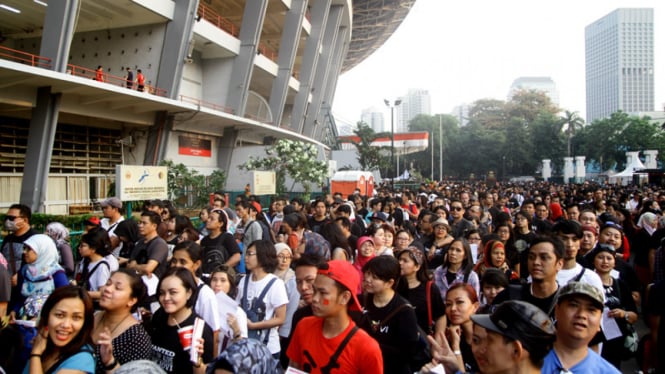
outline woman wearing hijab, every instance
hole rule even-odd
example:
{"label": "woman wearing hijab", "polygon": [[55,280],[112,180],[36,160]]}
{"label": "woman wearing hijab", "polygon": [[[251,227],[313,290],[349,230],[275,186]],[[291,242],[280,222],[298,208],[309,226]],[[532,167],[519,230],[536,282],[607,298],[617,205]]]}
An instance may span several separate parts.
{"label": "woman wearing hijab", "polygon": [[206,374],[229,373],[251,373],[276,374],[281,372],[278,368],[278,361],[274,359],[269,350],[265,345],[258,341],[253,339],[240,339],[231,345],[219,355],[217,359],[210,363],[207,368]]}
{"label": "woman wearing hijab", "polygon": [[59,254],[59,263],[63,268],[69,277],[73,276],[75,268],[75,263],[71,246],[68,240],[69,238],[69,231],[62,223],[56,222],[51,222],[46,227],[46,234],[54,240]]}
{"label": "woman wearing hijab", "polygon": [[56,288],[64,286],[68,284],[68,280],[64,270],[58,263],[58,254],[56,246],[54,242],[49,236],[42,234],[37,234],[27,239],[24,243],[23,255],[24,257],[23,265],[19,273],[18,282],[17,286],[20,291],[21,297],[13,306],[12,312],[19,319],[36,319],[39,315],[41,308],[48,297]]}

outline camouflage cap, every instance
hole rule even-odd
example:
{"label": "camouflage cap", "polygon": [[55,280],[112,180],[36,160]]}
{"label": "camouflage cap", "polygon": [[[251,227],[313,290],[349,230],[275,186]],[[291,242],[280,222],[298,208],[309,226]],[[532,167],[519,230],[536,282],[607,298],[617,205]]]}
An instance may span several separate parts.
{"label": "camouflage cap", "polygon": [[486,329],[520,342],[525,349],[530,352],[544,345],[552,344],[555,338],[555,329],[551,319],[539,308],[528,302],[516,300],[513,300],[500,303],[491,315],[487,315],[477,314],[470,317],[474,323]]}
{"label": "camouflage cap", "polygon": [[586,296],[591,299],[598,308],[602,310],[604,306],[604,296],[599,289],[587,283],[571,281],[566,285],[560,289],[557,300],[557,304],[562,300],[568,296],[581,295]]}

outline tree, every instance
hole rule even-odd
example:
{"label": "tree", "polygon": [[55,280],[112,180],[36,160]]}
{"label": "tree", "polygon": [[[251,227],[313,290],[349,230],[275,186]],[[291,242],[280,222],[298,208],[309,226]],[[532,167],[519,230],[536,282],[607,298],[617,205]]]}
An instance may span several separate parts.
{"label": "tree", "polygon": [[356,136],[361,140],[357,143],[352,144],[356,147],[357,159],[362,170],[368,171],[377,170],[388,170],[390,166],[389,160],[382,153],[390,152],[390,147],[380,147],[372,146],[372,142],[381,137],[386,136],[391,136],[391,133],[377,133],[367,124],[361,121],[357,123],[357,127],[353,131]]}
{"label": "tree", "polygon": [[173,201],[176,207],[197,207],[204,206],[208,201],[209,197],[206,182],[206,177],[195,170],[188,168],[183,163],[176,164],[171,160],[164,160],[158,165],[167,167],[167,182],[169,199]]}
{"label": "tree", "polygon": [[[250,157],[248,161],[238,167],[242,170],[262,170],[273,171],[276,173],[277,193],[283,193],[292,191],[296,183],[301,183],[305,190],[305,194],[309,194],[311,190],[310,182],[321,186],[327,176],[328,172],[328,167],[326,161],[322,160],[318,160],[318,149],[312,144],[284,139],[280,139],[273,145],[265,149],[267,157],[259,158]],[[288,191],[285,184],[287,175],[292,178],[293,183]]]}
{"label": "tree", "polygon": [[584,120],[580,117],[578,112],[573,112],[566,110],[565,115],[561,117],[562,125],[566,125],[565,131],[567,138],[567,156],[570,157],[572,156],[572,140],[577,130],[583,128],[584,124]]}

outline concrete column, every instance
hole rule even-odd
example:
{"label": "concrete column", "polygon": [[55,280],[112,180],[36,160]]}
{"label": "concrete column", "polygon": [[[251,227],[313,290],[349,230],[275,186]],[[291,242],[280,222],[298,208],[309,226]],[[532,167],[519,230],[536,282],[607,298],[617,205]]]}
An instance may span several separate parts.
{"label": "concrete column", "polygon": [[257,52],[268,4],[268,0],[253,0],[246,3],[243,15],[243,19],[239,34],[240,44],[240,50],[238,55],[234,59],[226,105],[234,110],[235,114],[239,116],[244,116],[249,93],[252,74],[254,67],[254,62]]}
{"label": "concrete column", "polygon": [[585,156],[576,156],[575,159],[575,182],[578,183],[582,183],[584,180],[586,176],[585,169]]}
{"label": "concrete column", "polygon": [[52,152],[57,126],[61,94],[51,94],[51,87],[39,87],[37,93],[36,105],[33,110],[30,125],[23,176],[21,187],[20,202],[30,207],[33,212],[44,212],[44,203],[46,199],[46,192]]}
{"label": "concrete column", "polygon": [[328,75],[331,73],[330,68],[331,62],[334,57],[336,42],[343,12],[343,6],[337,5],[331,7],[328,18],[322,43],[322,52],[316,67],[316,72],[312,87],[313,89],[312,96],[312,100],[306,111],[305,120],[305,125],[301,133],[306,136],[311,137],[315,134],[317,126],[321,126],[319,113],[326,89],[325,85],[328,81]]}
{"label": "concrete column", "polygon": [[657,166],[657,162],[658,150],[646,150],[644,151],[645,157],[645,167],[648,169],[655,169],[659,166]]}
{"label": "concrete column", "polygon": [[64,1],[53,1],[49,2],[44,19],[44,25],[41,42],[40,51],[40,56],[51,58],[51,69],[55,71],[65,73],[67,68],[71,43],[75,31],[79,10],[79,0],[66,0]]}
{"label": "concrete column", "polygon": [[291,128],[299,134],[302,130],[305,118],[306,109],[308,104],[312,86],[314,74],[318,61],[321,44],[330,8],[331,0],[317,0],[313,6],[311,14],[311,27],[310,34],[306,42],[305,49],[302,60],[301,69],[299,74],[300,86],[299,90],[295,98],[293,108],[291,114]]}
{"label": "concrete column", "polygon": [[190,50],[190,43],[193,43],[193,28],[196,17],[198,5],[198,0],[177,0],[175,4],[174,16],[172,20],[167,23],[160,61],[158,74],[155,85],[165,90],[168,98],[177,99],[183,71],[185,61]]}
{"label": "concrete column", "polygon": [[564,183],[569,183],[574,176],[573,159],[573,157],[564,157],[564,170],[563,177]]}
{"label": "concrete column", "polygon": [[300,42],[300,38],[307,2],[306,0],[292,0],[290,8],[285,17],[284,28],[280,43],[280,49],[278,59],[278,70],[277,77],[274,79],[269,100],[269,104],[273,117],[273,124],[278,127],[281,127],[281,123],[284,112],[284,107],[288,92],[288,85],[293,72],[293,68],[298,47]]}
{"label": "concrete column", "polygon": [[156,112],[154,125],[149,128],[147,138],[143,165],[158,165],[165,157],[168,139],[173,127],[173,116],[169,116],[166,111]]}
{"label": "concrete column", "polygon": [[231,175],[230,170],[232,158],[233,151],[235,147],[236,141],[238,137],[238,130],[231,128],[225,128],[222,138],[218,142],[218,167],[225,171],[226,175],[230,177]]}
{"label": "concrete column", "polygon": [[543,159],[542,162],[542,178],[546,181],[548,181],[551,176],[552,172],[551,167],[551,160],[549,159]]}

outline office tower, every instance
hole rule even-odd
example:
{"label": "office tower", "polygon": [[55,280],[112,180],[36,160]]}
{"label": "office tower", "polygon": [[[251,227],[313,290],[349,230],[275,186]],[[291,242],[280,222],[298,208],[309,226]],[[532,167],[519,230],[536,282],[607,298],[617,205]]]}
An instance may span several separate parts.
{"label": "office tower", "polygon": [[653,8],[626,8],[616,10],[585,27],[586,87],[586,122],[590,123],[594,120],[604,118],[619,110],[626,112],[654,111],[654,55]]}
{"label": "office tower", "polygon": [[409,89],[407,94],[401,98],[402,102],[396,109],[395,120],[395,132],[408,132],[408,122],[420,114],[431,115],[431,98],[428,90],[422,89]]}
{"label": "office tower", "polygon": [[377,133],[386,131],[390,131],[389,124],[387,128],[384,118],[384,114],[375,107],[363,109],[361,116],[361,121],[365,123],[371,127]]}

